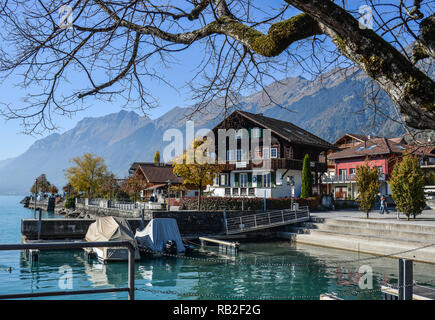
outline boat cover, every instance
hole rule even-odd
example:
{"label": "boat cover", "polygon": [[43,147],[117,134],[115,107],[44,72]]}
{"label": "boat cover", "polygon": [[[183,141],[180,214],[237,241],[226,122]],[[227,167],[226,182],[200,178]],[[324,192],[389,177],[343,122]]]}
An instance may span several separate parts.
{"label": "boat cover", "polygon": [[185,250],[178,227],[176,220],[171,218],[156,218],[151,220],[143,230],[137,229],[135,236],[139,247],[150,249],[154,252],[163,252],[165,245],[168,240],[172,240],[176,242],[177,246],[177,253],[184,252]]}
{"label": "boat cover", "polygon": [[[97,217],[95,222],[90,225],[84,239],[89,242],[112,241],[130,241],[136,248],[137,246],[133,232],[127,220],[119,217],[108,216],[106,217]],[[112,258],[118,260],[125,260],[120,256],[127,258],[127,255],[120,253],[127,253],[127,248],[99,248],[102,252],[102,259],[109,260]],[[137,249],[135,253],[135,258],[140,257]]]}

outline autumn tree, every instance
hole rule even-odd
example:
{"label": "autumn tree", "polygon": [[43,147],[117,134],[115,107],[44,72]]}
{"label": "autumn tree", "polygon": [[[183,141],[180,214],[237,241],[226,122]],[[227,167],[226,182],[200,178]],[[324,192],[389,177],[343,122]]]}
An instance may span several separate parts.
{"label": "autumn tree", "polygon": [[[279,73],[286,75],[302,69],[305,73],[316,76],[330,70],[361,70],[395,102],[390,111],[402,115],[397,121],[404,121],[411,127],[421,129],[435,129],[435,83],[429,72],[435,56],[435,20],[433,0],[376,1],[288,0],[269,2],[250,0],[241,1],[223,0],[186,0],[168,4],[159,0],[135,1],[37,1],[9,0],[0,4],[0,19],[2,23],[2,39],[0,51],[0,74],[15,77],[22,75],[19,83],[29,89],[24,103],[5,105],[2,113],[7,119],[21,119],[27,132],[56,127],[52,120],[55,114],[71,115],[82,109],[91,96],[111,101],[115,97],[125,100],[126,105],[134,104],[144,111],[158,105],[147,83],[157,80],[171,84],[167,74],[167,68],[180,52],[200,48],[204,56],[195,52],[196,71],[187,81],[196,105],[193,111],[201,111],[217,98],[221,98],[222,113],[236,104],[241,92],[259,87],[265,91],[266,102],[273,103],[266,86]],[[360,21],[374,19],[373,27]],[[69,85],[73,76],[81,80]],[[367,5],[368,9],[361,11],[361,4]]]}
{"label": "autumn tree", "polygon": [[408,219],[412,214],[415,220],[416,215],[421,214],[421,213],[425,207],[424,189],[425,181],[424,173],[420,166],[418,158],[411,155],[405,155],[401,161],[395,164],[389,183],[392,191],[392,195],[398,210],[406,215]]}
{"label": "autumn tree", "polygon": [[55,185],[51,185],[49,189],[49,194],[50,192],[53,196],[57,194],[59,190],[58,189]]}
{"label": "autumn tree", "polygon": [[80,157],[76,157],[71,160],[76,165],[69,168],[66,173],[66,177],[68,181],[73,187],[76,191],[82,192],[89,198],[90,198],[99,192],[101,188],[103,179],[108,175],[108,171],[103,158],[88,153]]}
{"label": "autumn tree", "polygon": [[[50,189],[51,185],[47,178],[45,174],[41,174],[37,179],[37,189],[38,193],[40,193],[45,194],[50,192]],[[35,193],[35,189],[36,181],[35,182],[32,186],[30,191],[33,195]]]}
{"label": "autumn tree", "polygon": [[126,181],[124,186],[123,191],[130,195],[134,196],[134,202],[136,202],[138,193],[145,188],[147,183],[144,177],[138,175],[134,175],[129,177]]}
{"label": "autumn tree", "polygon": [[356,179],[359,192],[359,197],[357,200],[360,204],[360,210],[366,212],[367,220],[369,217],[369,213],[372,209],[376,201],[376,197],[380,186],[379,179],[379,173],[378,168],[375,167],[371,168],[367,158],[363,166],[357,166],[357,175]]}
{"label": "autumn tree", "polygon": [[208,185],[212,184],[214,176],[220,173],[219,165],[216,164],[215,160],[208,155],[206,149],[207,147],[203,140],[195,139],[187,150],[180,156],[173,160],[173,173],[178,176],[183,178],[183,185],[195,185],[198,189],[198,210],[201,210],[201,200],[203,189]]}
{"label": "autumn tree", "polygon": [[304,158],[302,172],[302,183],[301,194],[301,198],[307,198],[312,196],[312,185],[313,179],[311,171],[311,164],[310,159],[308,154],[306,154]]}
{"label": "autumn tree", "polygon": [[103,197],[107,199],[111,199],[117,195],[121,189],[117,179],[113,173],[109,172],[108,172],[102,176],[101,180],[101,184],[99,192],[99,194]]}
{"label": "autumn tree", "polygon": [[78,194],[77,192],[71,184],[71,183],[68,182],[62,189],[65,193],[68,196],[76,198],[75,197],[79,195]]}
{"label": "autumn tree", "polygon": [[160,152],[158,151],[157,150],[154,156],[154,162],[155,164],[159,164],[160,162]]}

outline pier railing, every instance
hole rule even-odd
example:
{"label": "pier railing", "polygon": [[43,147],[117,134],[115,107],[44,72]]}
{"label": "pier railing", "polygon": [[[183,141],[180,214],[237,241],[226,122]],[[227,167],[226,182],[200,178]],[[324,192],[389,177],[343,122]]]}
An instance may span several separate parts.
{"label": "pier railing", "polygon": [[109,241],[105,242],[64,242],[40,243],[18,244],[0,244],[0,251],[25,250],[59,250],[108,247],[117,248],[128,248],[128,287],[98,289],[78,290],[51,291],[47,292],[20,293],[12,294],[6,294],[0,295],[0,299],[19,299],[37,297],[60,296],[69,295],[90,294],[116,292],[128,292],[129,300],[134,300],[135,287],[134,286],[135,264],[135,248],[132,243],[125,241]]}
{"label": "pier railing", "polygon": [[289,209],[272,211],[261,213],[225,219],[226,234],[232,234],[241,233],[263,229],[305,221],[310,220],[310,212],[308,206],[303,206],[296,210]]}

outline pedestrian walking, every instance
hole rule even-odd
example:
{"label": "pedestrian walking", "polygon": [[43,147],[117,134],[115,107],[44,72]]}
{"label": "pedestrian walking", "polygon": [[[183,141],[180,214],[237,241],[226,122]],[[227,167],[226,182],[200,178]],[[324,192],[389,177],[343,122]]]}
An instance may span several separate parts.
{"label": "pedestrian walking", "polygon": [[382,196],[380,200],[380,214],[384,214],[385,211],[388,215],[389,213],[389,212],[387,208],[387,202],[385,196]]}

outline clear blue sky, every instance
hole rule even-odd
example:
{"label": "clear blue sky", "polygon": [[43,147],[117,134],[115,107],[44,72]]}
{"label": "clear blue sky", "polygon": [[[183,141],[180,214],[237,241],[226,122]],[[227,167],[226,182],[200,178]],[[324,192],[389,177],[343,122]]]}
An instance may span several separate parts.
{"label": "clear blue sky", "polygon": [[[178,62],[172,65],[167,71],[165,75],[169,78],[178,91],[166,85],[156,81],[152,82],[146,82],[147,87],[159,101],[160,107],[149,111],[148,115],[152,118],[156,118],[165,113],[172,108],[176,106],[187,106],[193,104],[189,99],[189,93],[185,87],[186,82],[190,80],[194,74],[195,68],[197,66],[199,57],[203,56],[202,51],[204,47],[199,44],[194,44],[192,47],[185,51],[174,55]],[[0,160],[17,156],[27,150],[30,145],[38,139],[53,133],[54,132],[46,132],[42,135],[33,136],[22,134],[21,120],[12,120],[6,121],[0,115]],[[96,117],[120,111],[121,102],[114,101],[110,103],[104,102],[91,97],[85,99],[88,109],[80,112],[74,115],[70,118],[66,117],[56,117],[56,124],[60,129],[56,131],[61,133],[74,127],[79,121],[85,117]],[[25,96],[25,90],[15,85],[23,80],[18,74],[14,74],[0,85],[0,102],[4,103],[8,103],[15,107],[19,107]],[[73,86],[80,83],[82,76],[76,74],[70,73],[69,80]],[[283,0],[273,0],[269,2],[270,7],[278,8],[283,4]],[[297,11],[293,8],[289,15],[292,15]],[[105,83],[106,79],[96,79]],[[3,48],[4,43],[0,43]],[[284,73],[281,78],[285,76]]]}
{"label": "clear blue sky", "polygon": [[[194,45],[189,50],[174,55],[178,60],[178,64],[172,65],[171,69],[168,69],[166,75],[171,80],[172,84],[180,90],[179,92],[164,84],[156,82],[147,82],[147,87],[159,101],[161,107],[149,111],[148,115],[152,118],[156,118],[176,106],[187,106],[193,104],[188,100],[189,92],[183,88],[186,82],[192,78],[194,68],[198,62],[198,57],[203,55],[203,46],[199,45]],[[35,140],[48,135],[53,132],[47,132],[42,136],[30,136],[21,133],[22,129],[19,120],[11,120],[7,122],[0,115],[0,160],[17,156],[25,151]],[[57,132],[61,133],[74,127],[76,123],[85,117],[96,117],[120,111],[120,102],[114,101],[110,103],[102,102],[91,97],[86,99],[87,110],[79,112],[70,118],[64,117],[56,117],[56,123],[59,128]],[[19,106],[24,96],[24,90],[14,85],[22,79],[18,75],[14,75],[0,84],[0,101],[4,103],[10,103],[15,106]],[[284,3],[282,0],[269,0],[268,4],[272,7],[277,8]],[[78,83],[79,85],[81,76],[72,74],[69,79],[72,84]],[[288,70],[287,76],[296,76],[301,74],[296,70]],[[354,4],[352,0],[352,7],[364,0],[356,0]],[[297,10],[290,10],[289,15],[295,14]],[[276,75],[279,78],[283,78],[286,74]]]}

